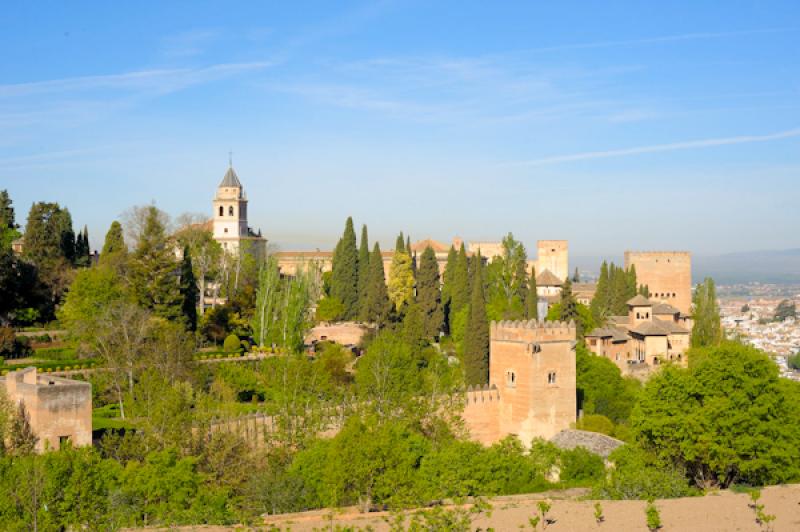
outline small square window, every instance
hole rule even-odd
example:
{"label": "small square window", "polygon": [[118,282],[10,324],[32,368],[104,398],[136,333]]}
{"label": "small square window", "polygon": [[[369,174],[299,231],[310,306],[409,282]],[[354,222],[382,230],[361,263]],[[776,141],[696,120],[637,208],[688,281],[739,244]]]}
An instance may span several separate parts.
{"label": "small square window", "polygon": [[515,387],[516,381],[516,376],[514,371],[507,371],[506,374],[506,383],[508,387]]}

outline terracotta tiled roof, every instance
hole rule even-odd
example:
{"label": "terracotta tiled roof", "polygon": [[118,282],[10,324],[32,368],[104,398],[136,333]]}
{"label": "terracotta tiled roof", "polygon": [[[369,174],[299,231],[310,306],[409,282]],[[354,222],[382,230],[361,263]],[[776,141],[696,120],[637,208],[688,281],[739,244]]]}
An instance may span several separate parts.
{"label": "terracotta tiled roof", "polygon": [[688,334],[687,330],[673,322],[658,320],[660,319],[654,319],[651,321],[641,323],[632,329],[631,332],[642,336],[665,336],[669,334]]}
{"label": "terracotta tiled roof", "polygon": [[537,286],[562,286],[564,281],[555,276],[549,269],[544,269],[536,278]]}
{"label": "terracotta tiled roof", "polygon": [[435,253],[445,253],[449,252],[450,246],[432,239],[428,238],[411,244],[411,250],[414,252],[422,253],[427,247],[431,247]]}
{"label": "terracotta tiled roof", "polygon": [[629,306],[653,306],[653,303],[647,298],[640,294],[638,294],[625,303]]}
{"label": "terracotta tiled roof", "polygon": [[653,314],[664,315],[668,314],[671,315],[679,314],[680,310],[671,305],[664,303],[656,303],[653,307]]}

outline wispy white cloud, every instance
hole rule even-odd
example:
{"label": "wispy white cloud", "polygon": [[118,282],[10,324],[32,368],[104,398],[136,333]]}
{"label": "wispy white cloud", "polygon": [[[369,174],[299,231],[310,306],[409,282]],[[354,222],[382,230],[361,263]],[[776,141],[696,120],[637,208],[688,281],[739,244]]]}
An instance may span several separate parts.
{"label": "wispy white cloud", "polygon": [[117,74],[85,76],[23,83],[0,85],[0,99],[54,93],[62,93],[97,90],[148,91],[159,93],[173,92],[190,86],[217,80],[241,73],[263,69],[276,63],[268,61],[242,63],[227,63],[198,68],[161,69],[143,70]]}
{"label": "wispy white cloud", "polygon": [[726,32],[700,32],[660,36],[637,39],[619,40],[613,40],[568,44],[548,46],[524,50],[526,52],[533,53],[570,50],[604,48],[618,47],[675,42],[726,38],[764,34],[771,34],[797,31],[797,28],[768,28]]}
{"label": "wispy white cloud", "polygon": [[538,166],[585,160],[628,156],[633,155],[673,151],[750,143],[763,142],[800,137],[800,128],[798,128],[765,135],[749,135],[688,141],[611,150],[583,152],[579,153],[535,159],[526,161],[520,161],[503,164],[503,166]]}

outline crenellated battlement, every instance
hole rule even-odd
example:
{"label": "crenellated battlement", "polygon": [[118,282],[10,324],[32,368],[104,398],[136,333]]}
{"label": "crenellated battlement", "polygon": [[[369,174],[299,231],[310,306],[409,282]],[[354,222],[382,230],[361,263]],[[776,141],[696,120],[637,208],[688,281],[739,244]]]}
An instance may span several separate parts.
{"label": "crenellated battlement", "polygon": [[534,341],[575,340],[576,336],[576,327],[574,322],[532,320],[514,321],[505,320],[492,322],[490,326],[490,340],[495,341]]}
{"label": "crenellated battlement", "polygon": [[467,406],[484,403],[499,403],[500,399],[500,393],[498,389],[495,385],[487,385],[481,386],[474,386],[476,387],[469,386],[464,394]]}

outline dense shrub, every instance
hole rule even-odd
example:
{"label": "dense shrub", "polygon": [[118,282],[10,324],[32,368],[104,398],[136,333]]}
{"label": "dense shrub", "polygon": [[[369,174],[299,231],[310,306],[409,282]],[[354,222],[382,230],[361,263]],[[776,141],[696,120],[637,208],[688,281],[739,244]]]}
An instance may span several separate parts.
{"label": "dense shrub", "polygon": [[234,334],[229,334],[225,339],[223,345],[223,350],[227,352],[234,352],[239,350],[241,346],[239,338]]}
{"label": "dense shrub", "polygon": [[610,455],[609,459],[614,465],[605,481],[595,487],[593,496],[598,498],[627,499],[673,498],[698,494],[697,490],[690,487],[687,481],[685,469],[679,466],[659,459],[654,455],[632,445],[626,445],[617,449]]}
{"label": "dense shrub", "polygon": [[16,358],[23,358],[29,356],[32,352],[29,339],[23,336],[17,336],[12,328],[8,327],[0,327],[0,357],[9,359]]}

